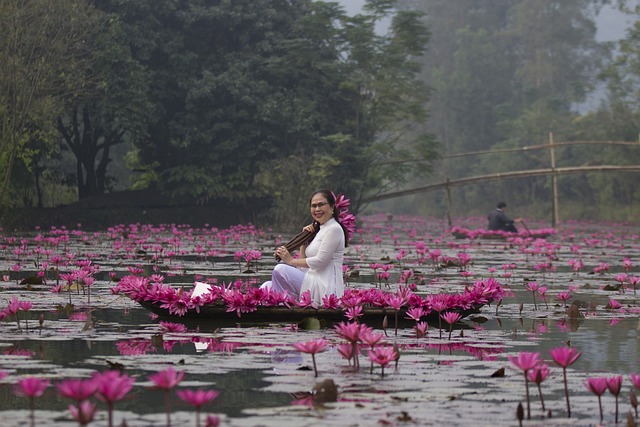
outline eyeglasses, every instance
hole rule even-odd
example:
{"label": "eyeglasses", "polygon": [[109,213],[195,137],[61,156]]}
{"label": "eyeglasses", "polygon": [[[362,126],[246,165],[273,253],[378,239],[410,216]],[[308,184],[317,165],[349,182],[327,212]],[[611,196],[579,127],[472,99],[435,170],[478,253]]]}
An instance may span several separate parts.
{"label": "eyeglasses", "polygon": [[329,203],[325,202],[321,202],[314,204],[310,204],[310,207],[311,209],[322,208],[327,205],[329,205]]}

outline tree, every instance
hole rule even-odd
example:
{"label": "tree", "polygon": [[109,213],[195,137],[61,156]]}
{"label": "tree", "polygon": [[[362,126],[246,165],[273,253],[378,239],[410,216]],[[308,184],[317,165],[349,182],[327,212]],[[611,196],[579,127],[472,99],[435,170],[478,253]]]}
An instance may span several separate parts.
{"label": "tree", "polygon": [[[547,142],[550,130],[559,138],[569,137],[572,122],[577,115],[576,108],[593,86],[602,59],[606,57],[602,46],[595,41],[594,17],[602,0],[504,0],[488,2],[466,1],[447,1],[417,2],[408,0],[402,2],[406,7],[413,6],[426,13],[428,26],[433,35],[429,50],[423,59],[426,81],[435,88],[431,104],[433,113],[430,124],[448,153],[518,147]],[[545,178],[504,182],[490,185],[468,187],[456,192],[457,200],[464,206],[487,205],[485,200],[495,200],[497,194],[521,205],[534,205],[547,191],[548,184]],[[446,178],[456,178],[476,174],[540,167],[540,162],[548,165],[547,157],[528,155],[516,158],[511,154],[478,158],[477,162],[456,161],[447,163]]]}
{"label": "tree", "polygon": [[[329,186],[348,193],[356,205],[363,192],[383,190],[412,169],[405,160],[419,152],[422,160],[420,170],[427,170],[433,140],[413,120],[425,118],[424,104],[429,91],[418,81],[416,57],[421,54],[428,37],[415,12],[396,12],[390,33],[382,37],[375,33],[375,22],[394,14],[391,1],[369,1],[365,14],[351,19],[335,4],[306,0],[296,1],[202,0],[189,2],[152,1],[101,3],[104,10],[118,14],[125,26],[134,58],[148,70],[150,81],[149,99],[154,106],[147,138],[137,139],[137,160],[148,172],[143,178],[178,201],[204,203],[217,198],[249,200],[266,194],[277,198],[291,194],[292,186]],[[293,161],[300,164],[296,167],[281,167]]]}
{"label": "tree", "polygon": [[91,56],[84,41],[93,27],[90,8],[83,1],[63,0],[7,0],[0,3],[0,32],[4,35],[0,40],[0,168],[3,173],[0,179],[0,202],[4,207],[12,204],[8,199],[12,184],[11,177],[16,161],[24,161],[27,166],[33,152],[26,148],[30,140],[37,139],[43,143],[31,147],[40,151],[56,149],[57,143],[51,131],[54,120],[65,99],[82,90],[84,70],[89,64]]}
{"label": "tree", "polygon": [[[352,195],[358,208],[360,196],[371,195],[401,186],[409,176],[425,176],[431,171],[431,163],[435,158],[435,139],[426,130],[427,113],[426,108],[430,91],[420,78],[420,67],[418,60],[424,52],[429,38],[429,33],[421,21],[422,14],[414,11],[395,10],[396,1],[377,0],[367,2],[364,7],[364,13],[347,20],[344,26],[346,53],[344,60],[346,69],[344,86],[351,90],[353,115],[344,122],[348,127],[340,134],[349,136],[346,144],[339,139],[338,153],[343,152],[334,178],[338,185]],[[376,30],[377,22],[390,18],[391,24],[387,34],[379,35]]]}
{"label": "tree", "polygon": [[94,53],[94,65],[86,70],[86,80],[91,82],[92,87],[86,87],[82,94],[74,97],[67,102],[67,112],[57,118],[57,128],[76,158],[76,178],[79,199],[104,193],[107,185],[107,168],[111,160],[110,155],[112,147],[124,143],[128,134],[131,139],[144,134],[149,107],[147,100],[147,84],[142,66],[132,58],[119,21],[115,16],[104,15],[101,19],[100,29],[89,42]]}

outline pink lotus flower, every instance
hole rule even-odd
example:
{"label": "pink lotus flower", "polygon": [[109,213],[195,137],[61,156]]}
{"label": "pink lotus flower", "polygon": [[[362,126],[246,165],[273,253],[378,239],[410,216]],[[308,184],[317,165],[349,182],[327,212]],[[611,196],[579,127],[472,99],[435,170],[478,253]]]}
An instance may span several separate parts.
{"label": "pink lotus flower", "polygon": [[615,396],[615,423],[618,424],[618,400],[621,389],[623,379],[623,375],[615,375],[617,376],[608,377],[606,380],[608,390]]}
{"label": "pink lotus flower", "polygon": [[384,377],[384,369],[388,364],[396,359],[398,355],[396,351],[393,347],[389,346],[379,346],[368,351],[368,356],[372,363],[376,363],[380,365],[382,372],[381,376]]}
{"label": "pink lotus flower", "polygon": [[159,321],[161,327],[162,327],[163,331],[168,333],[173,332],[185,332],[187,329],[185,325],[180,323],[169,322],[163,321]]}
{"label": "pink lotus flower", "polygon": [[61,396],[72,399],[79,403],[88,399],[94,395],[98,384],[92,379],[68,379],[56,384],[56,388]]}
{"label": "pink lotus flower", "polygon": [[45,389],[49,387],[50,383],[49,380],[32,377],[28,377],[18,381],[14,387],[14,393],[19,396],[27,397],[31,398],[40,397],[44,393]]}
{"label": "pink lotus flower", "polygon": [[328,345],[328,341],[323,338],[319,338],[321,339],[306,341],[308,342],[300,342],[292,344],[294,348],[301,352],[311,354],[314,368],[315,377],[319,376],[318,375],[317,368],[315,358],[315,354],[325,349]]}
{"label": "pink lotus flower", "polygon": [[195,407],[196,411],[196,426],[199,427],[200,425],[200,415],[201,407],[215,399],[219,394],[219,392],[212,390],[208,390],[206,391],[201,389],[193,390],[187,390],[178,390],[176,393],[180,399],[186,403]]}
{"label": "pink lotus flower", "polygon": [[566,374],[566,368],[574,363],[578,360],[582,353],[571,347],[560,347],[558,348],[554,348],[549,351],[555,363],[563,368],[563,374],[565,393],[566,402],[567,408],[567,415],[569,419],[571,416],[568,389]]}
{"label": "pink lotus flower", "polygon": [[550,372],[549,366],[543,363],[540,363],[527,372],[527,377],[528,381],[535,383],[537,386],[540,399],[541,403],[541,407],[543,412],[545,411],[545,406],[543,397],[541,389],[541,383],[549,376]]}
{"label": "pink lotus flower", "polygon": [[561,367],[566,368],[574,363],[578,360],[582,353],[572,347],[559,347],[552,349],[549,351],[555,363]]}
{"label": "pink lotus flower", "polygon": [[640,276],[632,276],[630,277],[629,278],[629,282],[632,287],[633,287],[634,295],[636,295],[636,289],[638,284],[640,284]]}
{"label": "pink lotus flower", "polygon": [[354,360],[354,365],[357,369],[359,366],[359,360],[358,356],[359,352],[358,346],[358,342],[360,338],[361,325],[353,322],[347,323],[341,322],[333,327],[340,336],[348,341],[352,347],[349,353],[352,356],[348,358],[349,361],[352,357]]}
{"label": "pink lotus flower", "polygon": [[362,342],[373,348],[376,345],[381,341],[384,336],[383,334],[373,332],[373,328],[362,327],[360,333],[360,338]]}
{"label": "pink lotus flower", "polygon": [[537,310],[536,297],[535,299],[536,293],[536,292],[539,288],[539,284],[536,282],[528,282],[528,284],[526,286],[529,291],[531,291],[533,296],[534,310]]}
{"label": "pink lotus flower", "polygon": [[566,307],[566,301],[572,298],[570,291],[562,291],[556,295],[556,299],[557,299],[563,302],[564,307]]}
{"label": "pink lotus flower", "polygon": [[585,387],[592,393],[597,396],[598,399],[600,418],[601,423],[603,419],[603,413],[601,399],[602,394],[607,390],[607,379],[603,377],[589,377],[584,383]]}
{"label": "pink lotus flower", "polygon": [[355,342],[359,341],[360,325],[356,323],[352,322],[347,323],[343,322],[338,323],[340,324],[334,326],[338,334],[345,339],[351,342]]}
{"label": "pink lotus flower", "polygon": [[640,374],[631,373],[630,375],[630,379],[633,384],[636,388],[640,388]]}
{"label": "pink lotus flower", "polygon": [[527,419],[530,419],[530,401],[528,383],[528,371],[532,370],[537,366],[542,363],[540,357],[540,353],[536,352],[520,352],[517,357],[509,355],[508,358],[511,363],[523,371],[525,380],[525,386],[527,405]]}
{"label": "pink lotus flower", "polygon": [[153,388],[160,389],[165,391],[165,408],[167,419],[167,425],[171,426],[170,415],[170,390],[183,380],[184,372],[178,372],[170,367],[165,370],[158,372],[149,376],[148,379],[154,384]]}
{"label": "pink lotus flower", "polygon": [[428,327],[428,323],[426,322],[417,322],[414,328],[416,332],[416,338],[420,338],[425,336],[427,333]]}
{"label": "pink lotus flower", "polygon": [[216,415],[208,415],[205,422],[205,427],[218,427],[220,423],[220,420],[218,416]]}
{"label": "pink lotus flower", "polygon": [[351,307],[346,310],[345,314],[347,318],[351,321],[357,321],[360,316],[362,316],[362,306],[358,305],[357,306]]}
{"label": "pink lotus flower", "polygon": [[184,376],[184,372],[180,372],[176,371],[171,367],[151,375],[147,378],[154,384],[154,388],[168,391],[174,387],[181,382]]}
{"label": "pink lotus flower", "polygon": [[219,394],[219,392],[214,390],[204,390],[200,389],[194,390],[185,389],[183,390],[178,390],[176,393],[180,399],[186,403],[195,407],[199,409],[204,405],[215,399]]}
{"label": "pink lotus flower", "polygon": [[300,307],[317,309],[318,308],[316,304],[312,298],[311,295],[310,291],[306,291],[301,294],[299,303],[298,304]]}
{"label": "pink lotus flower", "polygon": [[421,307],[413,307],[409,309],[408,309],[406,313],[408,319],[412,319],[416,321],[417,322],[419,322],[421,318],[425,315],[425,310]]}
{"label": "pink lotus flower", "polygon": [[69,405],[69,409],[73,418],[78,422],[80,426],[85,426],[90,423],[94,419],[97,409],[95,404],[90,401],[87,400],[79,402],[77,406],[72,404]]}
{"label": "pink lotus flower", "polygon": [[131,389],[136,379],[134,379],[125,374],[122,374],[117,371],[107,371],[103,373],[96,373],[92,376],[96,385],[96,397],[107,404],[108,412],[108,425],[111,427],[113,424],[113,407],[115,402],[121,400]]}
{"label": "pink lotus flower", "polygon": [[50,384],[49,380],[31,377],[30,377],[19,380],[13,388],[15,395],[29,398],[30,413],[31,427],[35,426],[35,398],[41,396]]}
{"label": "pink lotus flower", "polygon": [[322,307],[326,309],[337,309],[340,305],[340,300],[333,294],[329,294],[331,295],[324,296],[322,299]]}
{"label": "pink lotus flower", "polygon": [[612,298],[610,298],[605,308],[611,310],[616,310],[621,308],[623,306],[618,301]]}
{"label": "pink lotus flower", "polygon": [[343,358],[347,359],[350,365],[350,360],[355,356],[354,351],[354,346],[350,343],[342,343],[338,345],[337,350]]}
{"label": "pink lotus flower", "polygon": [[460,313],[454,312],[446,312],[442,314],[441,315],[442,319],[446,321],[449,325],[449,341],[451,338],[451,336],[453,325],[460,320],[461,316]]}

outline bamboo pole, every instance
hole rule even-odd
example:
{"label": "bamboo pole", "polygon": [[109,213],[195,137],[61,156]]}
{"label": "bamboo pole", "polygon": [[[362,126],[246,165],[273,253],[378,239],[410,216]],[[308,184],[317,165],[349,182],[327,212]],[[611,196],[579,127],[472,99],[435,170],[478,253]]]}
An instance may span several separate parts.
{"label": "bamboo pole", "polygon": [[623,166],[607,165],[595,166],[563,167],[556,168],[555,171],[550,168],[535,169],[493,174],[475,176],[433,184],[416,188],[380,194],[367,198],[363,198],[362,202],[366,203],[411,195],[430,191],[446,189],[447,186],[452,187],[463,186],[483,182],[496,181],[506,179],[524,178],[542,176],[548,176],[554,174],[563,175],[581,173],[604,172],[617,172],[640,173],[640,165]]}
{"label": "bamboo pole", "polygon": [[556,161],[553,132],[549,132],[549,141],[551,164],[551,168],[553,172],[552,177],[553,200],[552,205],[553,210],[552,225],[555,228],[559,223],[559,215],[558,192],[558,175],[556,172]]}
{"label": "bamboo pole", "polygon": [[450,186],[447,184],[449,183],[449,179],[447,179],[446,184],[447,214],[448,225],[450,229],[452,227],[451,208],[451,195]]}
{"label": "bamboo pole", "polygon": [[[540,145],[533,145],[515,148],[496,149],[466,152],[441,156],[443,160],[480,155],[505,153],[529,151],[540,150],[549,148],[549,144],[542,144]],[[624,146],[637,146],[640,144],[640,140],[638,141],[574,141],[554,142],[554,147],[580,145],[607,145],[611,146],[615,145]],[[424,162],[424,159],[404,159],[395,161],[381,162],[382,165],[406,164],[409,163]]]}

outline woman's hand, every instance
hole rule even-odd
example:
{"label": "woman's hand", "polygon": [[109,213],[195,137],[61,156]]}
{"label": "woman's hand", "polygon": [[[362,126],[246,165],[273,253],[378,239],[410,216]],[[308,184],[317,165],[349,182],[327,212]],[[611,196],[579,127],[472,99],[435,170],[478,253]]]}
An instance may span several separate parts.
{"label": "woman's hand", "polygon": [[310,224],[304,227],[303,226],[303,230],[309,232],[313,232],[315,231],[315,227],[314,224]]}
{"label": "woman's hand", "polygon": [[289,252],[284,246],[281,246],[276,249],[276,251],[275,255],[281,259],[281,260],[287,264],[289,264],[293,258],[291,254]]}

